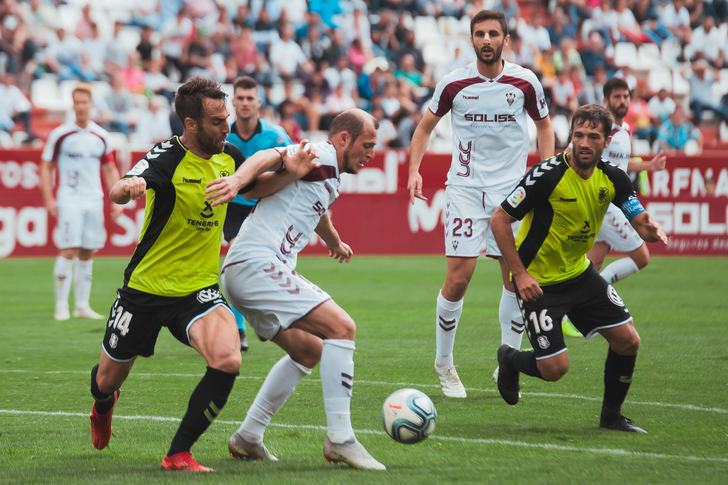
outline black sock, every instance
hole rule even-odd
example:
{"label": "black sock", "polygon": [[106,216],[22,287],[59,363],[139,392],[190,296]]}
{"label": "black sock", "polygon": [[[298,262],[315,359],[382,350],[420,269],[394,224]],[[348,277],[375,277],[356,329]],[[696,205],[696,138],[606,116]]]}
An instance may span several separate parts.
{"label": "black sock", "polygon": [[95,409],[98,414],[107,414],[112,408],[116,401],[114,393],[108,394],[102,393],[98,387],[96,379],[99,365],[98,364],[93,367],[91,374],[91,393],[95,400]]}
{"label": "black sock", "polygon": [[514,354],[514,367],[520,372],[530,376],[543,379],[543,378],[537,366],[537,361],[535,357],[535,353],[532,351],[519,351]]}
{"label": "black sock", "polygon": [[627,395],[632,379],[636,360],[636,356],[623,356],[616,353],[610,347],[606,360],[604,374],[604,393],[602,411],[602,416],[618,416],[621,412],[621,407]]}
{"label": "black sock", "polygon": [[182,420],[174,437],[167,455],[168,456],[185,451],[189,451],[194,443],[208,427],[224,406],[232,389],[237,373],[228,373],[208,366],[205,374],[191,395],[186,413]]}

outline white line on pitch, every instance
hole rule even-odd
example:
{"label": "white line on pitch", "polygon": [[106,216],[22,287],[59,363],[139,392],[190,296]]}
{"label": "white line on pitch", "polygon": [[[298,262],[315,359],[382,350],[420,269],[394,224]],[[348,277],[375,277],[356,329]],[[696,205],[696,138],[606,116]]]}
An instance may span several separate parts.
{"label": "white line on pitch", "polygon": [[[520,441],[493,439],[467,438],[434,435],[428,439],[471,444],[492,444],[519,447],[543,449],[557,451],[576,452],[634,457],[643,457],[660,459],[690,461],[728,463],[728,457],[711,457],[687,455],[674,455],[626,450],[622,449],[566,446],[546,443],[532,443]],[[0,414],[15,415],[27,415],[73,417],[88,418],[88,413],[32,411],[8,409],[0,409]],[[179,422],[180,418],[157,416],[147,416],[135,415],[129,416],[115,415],[114,419],[146,421],[171,422]],[[325,431],[327,426],[313,425],[296,425],[281,423],[271,423],[270,426],[289,429]],[[379,431],[364,429],[359,429],[354,432],[361,434],[384,435],[384,431]],[[215,421],[221,424],[238,425],[240,421],[224,420],[219,419]]]}
{"label": "white line on pitch", "polygon": [[[680,409],[723,414],[728,414],[728,409],[712,407],[706,407],[689,404],[682,404],[647,401],[638,401],[628,400],[629,404]],[[403,387],[410,387],[440,389],[438,384],[417,384],[410,382],[391,382],[357,379],[355,383],[365,385],[372,385],[391,386],[396,388]],[[532,396],[548,398],[556,398],[577,399],[589,401],[601,402],[602,398],[574,394],[550,393],[521,391],[523,396]],[[164,377],[201,378],[202,374],[176,373],[154,373],[134,372],[131,376],[140,377],[148,377],[153,378]],[[90,371],[56,370],[39,372],[39,374],[70,374],[87,375]],[[466,389],[473,392],[496,393],[497,388],[483,388],[467,387]],[[38,373],[34,371],[20,369],[0,369],[0,373]],[[265,377],[259,376],[237,376],[238,380],[262,381]],[[312,376],[303,380],[302,384],[320,382],[318,378]]]}

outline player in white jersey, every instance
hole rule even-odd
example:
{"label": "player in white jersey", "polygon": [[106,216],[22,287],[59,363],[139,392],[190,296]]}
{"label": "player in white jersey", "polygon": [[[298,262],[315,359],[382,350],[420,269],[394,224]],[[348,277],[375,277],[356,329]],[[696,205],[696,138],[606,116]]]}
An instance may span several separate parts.
{"label": "player in white jersey", "polygon": [[[639,236],[619,209],[610,207],[607,212],[593,248],[589,251],[588,256],[597,270],[601,269],[604,259],[611,249],[627,254],[627,257],[621,258],[608,265],[601,271],[601,275],[612,284],[644,268],[649,263],[649,252],[646,244]],[[611,133],[611,140],[604,151],[602,157],[626,172],[653,171],[664,170],[666,163],[666,154],[658,153],[652,160],[640,162],[631,158],[631,143],[629,127],[624,121],[630,102],[630,92],[627,84],[622,78],[611,78],[604,86],[604,102],[614,121]]]}
{"label": "player in white jersey", "polygon": [[[41,189],[45,205],[50,216],[58,219],[54,239],[59,250],[54,268],[55,290],[55,306],[54,319],[67,320],[70,316],[68,300],[73,276],[75,299],[74,317],[100,319],[105,318],[91,309],[89,303],[92,275],[92,256],[94,251],[103,247],[106,237],[104,226],[103,203],[104,194],[99,174],[103,175],[104,183],[109,190],[119,178],[107,132],[90,119],[90,111],[93,105],[91,85],[81,83],[73,89],[72,94],[75,121],[63,124],[52,131],[42,154],[41,173]],[[53,169],[55,165],[58,173],[58,186],[55,197],[52,190]],[[121,212],[121,206],[112,203],[112,216],[118,216]]]}
{"label": "player in white jersey", "polygon": [[502,60],[502,49],[509,41],[507,22],[502,12],[482,10],[471,19],[471,40],[477,59],[474,63],[451,72],[438,83],[431,104],[414,132],[411,143],[408,188],[411,204],[415,198],[426,200],[422,193],[422,179],[419,168],[433,129],[444,114],[451,110],[453,138],[453,156],[446,184],[447,205],[445,227],[445,251],[447,262],[445,282],[437,298],[435,369],[445,396],[465,398],[466,392],[455,369],[452,355],[456,330],[462,311],[463,299],[476,265],[477,258],[485,249],[485,255],[498,259],[501,268],[503,287],[499,308],[501,343],[520,348],[524,326],[508,270],[490,229],[490,216],[518,182],[525,172],[529,143],[527,128],[527,115],[533,119],[537,128],[537,139],[540,158],[545,160],[554,154],[554,136],[542,87],[532,71]]}
{"label": "player in white jersey", "polygon": [[[353,362],[355,325],[350,316],[323,291],[295,271],[297,256],[315,231],[330,249],[330,255],[343,263],[352,257],[352,249],[340,239],[327,214],[327,210],[337,197],[341,173],[357,173],[374,155],[378,123],[372,116],[356,108],[340,113],[332,122],[327,141],[312,145],[321,165],[299,180],[292,182],[273,195],[262,198],[244,223],[225,259],[221,275],[222,288],[229,301],[241,312],[260,338],[273,341],[287,352],[271,369],[239,429],[231,437],[228,444],[230,453],[237,458],[277,460],[263,445],[263,434],[272,417],[283,405],[299,382],[320,361],[320,373],[328,427],[323,453],[327,461],[344,462],[353,468],[382,470],[386,468],[371,456],[355,437],[349,418],[354,366]],[[231,198],[238,188],[233,177],[227,177],[219,183],[233,184],[228,192]]]}

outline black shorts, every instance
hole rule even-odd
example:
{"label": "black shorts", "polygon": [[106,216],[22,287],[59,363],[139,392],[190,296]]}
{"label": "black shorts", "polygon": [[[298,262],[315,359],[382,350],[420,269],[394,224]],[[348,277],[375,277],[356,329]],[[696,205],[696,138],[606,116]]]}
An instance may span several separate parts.
{"label": "black shorts", "polygon": [[118,361],[127,361],[139,355],[147,357],[153,355],[156,342],[160,329],[165,326],[175,338],[186,345],[190,345],[188,330],[191,324],[214,308],[220,306],[230,307],[220,292],[219,285],[215,284],[182,297],[168,297],[149,294],[126,287],[120,288],[117,293],[117,298],[110,312],[103,343],[103,350],[112,359]]}
{"label": "black shorts", "polygon": [[244,220],[248,216],[255,206],[238,204],[239,203],[229,203],[227,209],[226,216],[223,227],[223,235],[226,242],[229,242],[236,237]]}
{"label": "black shorts", "polygon": [[618,326],[629,322],[632,317],[614,288],[605,281],[591,264],[582,274],[566,282],[541,287],[544,293],[537,301],[523,302],[516,291],[517,298],[524,320],[528,337],[538,359],[548,358],[566,350],[561,325],[562,318],[567,314],[576,328],[588,338],[592,337],[598,330]]}

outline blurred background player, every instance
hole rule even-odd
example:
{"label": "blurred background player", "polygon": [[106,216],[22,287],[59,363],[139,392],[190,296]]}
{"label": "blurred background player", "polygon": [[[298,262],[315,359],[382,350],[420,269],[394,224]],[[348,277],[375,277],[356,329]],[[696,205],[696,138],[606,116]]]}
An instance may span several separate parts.
{"label": "blurred background player", "polygon": [[[235,110],[235,120],[231,126],[227,141],[236,146],[241,150],[246,159],[250,157],[259,150],[278,147],[287,146],[293,143],[283,128],[259,117],[259,112],[262,102],[257,81],[251,77],[244,76],[236,78],[233,84],[233,106]],[[256,204],[258,200],[250,200],[238,194],[229,204],[223,230],[224,239],[231,245],[240,230],[242,223]],[[234,313],[238,327],[242,351],[248,351],[248,346],[244,316],[233,307]]]}
{"label": "blurred background player", "polygon": [[450,73],[438,83],[430,105],[416,129],[411,141],[408,188],[411,204],[415,198],[426,200],[422,193],[423,180],[418,171],[431,134],[441,117],[451,110],[453,138],[452,163],[447,177],[446,188],[447,203],[445,229],[445,250],[447,262],[445,282],[437,298],[435,370],[439,377],[443,393],[449,397],[466,398],[466,392],[455,369],[452,356],[456,330],[462,310],[464,296],[484,245],[486,255],[498,259],[501,269],[503,288],[499,308],[501,342],[520,349],[524,325],[507,268],[490,229],[490,218],[493,211],[524,174],[529,146],[526,114],[536,123],[539,155],[544,160],[554,152],[554,136],[542,86],[532,71],[501,59],[502,50],[509,42],[507,21],[501,12],[483,9],[471,19],[471,43],[478,61]]}
{"label": "blurred background player", "polygon": [[[73,317],[100,319],[105,317],[90,309],[89,300],[92,281],[92,258],[94,251],[103,247],[106,237],[104,225],[104,193],[99,173],[103,176],[104,183],[109,190],[119,178],[107,132],[89,118],[93,106],[91,85],[80,83],[72,91],[72,104],[75,121],[62,124],[51,132],[43,152],[40,176],[43,199],[49,215],[57,220],[55,239],[59,252],[54,268],[55,290],[55,306],[54,317],[57,321],[70,319],[68,298],[73,280],[75,305]],[[55,198],[53,191],[53,167],[58,169],[58,186]],[[121,213],[122,207],[112,203],[111,212],[114,218]]]}

